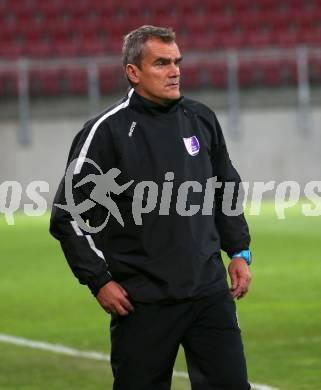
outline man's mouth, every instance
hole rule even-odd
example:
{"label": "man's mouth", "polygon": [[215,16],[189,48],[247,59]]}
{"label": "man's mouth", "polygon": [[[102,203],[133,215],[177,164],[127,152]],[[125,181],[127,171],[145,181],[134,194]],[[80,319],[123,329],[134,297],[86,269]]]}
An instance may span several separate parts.
{"label": "man's mouth", "polygon": [[175,87],[179,86],[179,82],[175,82],[168,84],[167,87]]}

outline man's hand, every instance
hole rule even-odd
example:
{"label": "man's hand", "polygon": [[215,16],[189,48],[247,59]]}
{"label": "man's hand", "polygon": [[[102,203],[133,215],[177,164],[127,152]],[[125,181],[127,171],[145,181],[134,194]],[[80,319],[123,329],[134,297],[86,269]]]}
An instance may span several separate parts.
{"label": "man's hand", "polygon": [[127,297],[128,297],[128,293],[121,285],[114,281],[110,281],[103,286],[99,291],[96,298],[103,309],[109,313],[112,313],[124,316],[129,314],[130,312],[134,311],[134,308]]}
{"label": "man's hand", "polygon": [[238,258],[231,259],[228,269],[231,281],[231,286],[230,290],[232,294],[233,298],[241,299],[248,291],[251,280],[251,275],[248,264],[242,259]]}

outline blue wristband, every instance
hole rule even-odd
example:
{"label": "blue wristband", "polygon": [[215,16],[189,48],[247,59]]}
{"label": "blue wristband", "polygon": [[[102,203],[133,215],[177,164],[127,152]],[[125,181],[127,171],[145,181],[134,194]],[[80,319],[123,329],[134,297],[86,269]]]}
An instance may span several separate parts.
{"label": "blue wristband", "polygon": [[248,249],[245,250],[241,250],[243,251],[236,253],[232,255],[232,258],[243,258],[249,266],[251,264],[252,260],[251,251]]}

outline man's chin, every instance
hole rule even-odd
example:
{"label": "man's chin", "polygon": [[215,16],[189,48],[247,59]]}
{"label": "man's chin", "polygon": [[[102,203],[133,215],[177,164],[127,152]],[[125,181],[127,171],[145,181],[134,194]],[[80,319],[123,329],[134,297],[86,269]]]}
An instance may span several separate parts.
{"label": "man's chin", "polygon": [[176,100],[180,98],[181,96],[181,94],[179,90],[175,91],[173,91],[169,93],[165,94],[168,95],[165,97],[169,100]]}

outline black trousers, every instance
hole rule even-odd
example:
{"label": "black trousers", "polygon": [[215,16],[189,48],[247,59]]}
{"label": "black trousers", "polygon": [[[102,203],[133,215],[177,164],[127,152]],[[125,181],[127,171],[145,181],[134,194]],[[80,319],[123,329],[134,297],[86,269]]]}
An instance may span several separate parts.
{"label": "black trousers", "polygon": [[247,379],[247,372],[240,332],[237,321],[235,304],[228,290],[219,294],[192,301],[169,304],[152,304],[133,302],[136,311],[126,316],[112,315],[110,326],[111,342],[111,362],[114,378],[113,390],[169,390],[171,386],[173,367],[180,343],[184,348],[192,390],[249,390],[250,386]]}

